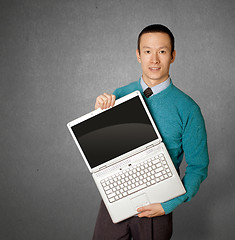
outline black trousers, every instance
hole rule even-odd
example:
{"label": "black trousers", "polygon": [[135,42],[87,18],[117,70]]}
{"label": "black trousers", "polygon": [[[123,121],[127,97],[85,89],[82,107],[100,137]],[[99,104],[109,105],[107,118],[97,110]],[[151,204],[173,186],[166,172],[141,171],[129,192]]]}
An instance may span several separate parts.
{"label": "black trousers", "polygon": [[102,200],[100,207],[94,231],[93,240],[132,240],[130,239],[137,240],[169,240],[172,235],[172,213],[158,217],[150,218],[140,218],[135,216],[116,224],[113,223],[105,206]]}

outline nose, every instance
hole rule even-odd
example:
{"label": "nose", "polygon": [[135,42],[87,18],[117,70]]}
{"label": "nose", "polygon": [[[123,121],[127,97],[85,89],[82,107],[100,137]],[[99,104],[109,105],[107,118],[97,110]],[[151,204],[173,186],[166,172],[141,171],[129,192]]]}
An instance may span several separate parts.
{"label": "nose", "polygon": [[157,63],[159,63],[159,57],[157,53],[156,53],[154,54],[153,54],[152,58],[152,62],[156,64]]}

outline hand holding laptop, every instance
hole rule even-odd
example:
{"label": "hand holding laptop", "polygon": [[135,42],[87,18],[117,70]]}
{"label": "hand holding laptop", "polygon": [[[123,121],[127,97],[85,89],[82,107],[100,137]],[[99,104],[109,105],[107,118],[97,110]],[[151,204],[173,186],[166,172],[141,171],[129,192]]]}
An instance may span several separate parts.
{"label": "hand holding laptop", "polygon": [[150,218],[160,216],[165,215],[165,212],[160,203],[152,203],[154,204],[149,204],[149,205],[138,208],[137,211],[141,213],[138,214],[138,217],[143,218],[141,217],[146,217]]}
{"label": "hand holding laptop", "polygon": [[114,106],[116,97],[114,96],[116,95],[110,94],[105,93],[97,97],[95,105],[95,110],[99,108],[104,109],[109,108]]}

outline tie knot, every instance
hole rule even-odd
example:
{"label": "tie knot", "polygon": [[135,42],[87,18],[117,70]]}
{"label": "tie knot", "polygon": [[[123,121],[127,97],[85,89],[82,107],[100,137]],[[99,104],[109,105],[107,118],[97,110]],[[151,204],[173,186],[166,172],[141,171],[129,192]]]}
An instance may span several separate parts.
{"label": "tie knot", "polygon": [[144,94],[148,99],[153,93],[152,91],[151,88],[148,87],[144,92]]}

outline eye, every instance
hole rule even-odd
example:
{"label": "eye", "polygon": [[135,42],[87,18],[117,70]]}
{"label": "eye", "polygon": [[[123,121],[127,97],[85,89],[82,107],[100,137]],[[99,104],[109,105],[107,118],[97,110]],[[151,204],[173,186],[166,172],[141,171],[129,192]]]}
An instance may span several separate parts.
{"label": "eye", "polygon": [[167,53],[166,52],[165,50],[162,50],[158,53],[163,54]]}
{"label": "eye", "polygon": [[146,50],[145,52],[146,54],[150,54],[150,50]]}

